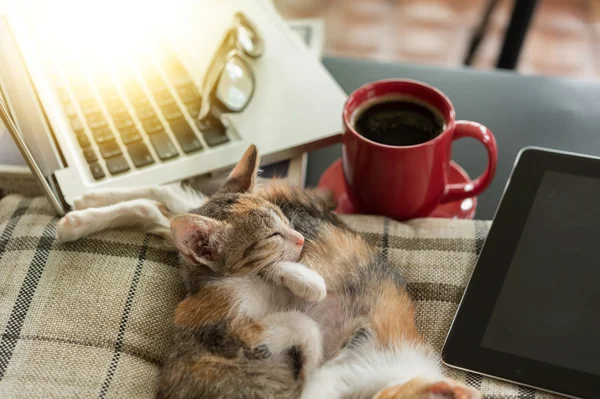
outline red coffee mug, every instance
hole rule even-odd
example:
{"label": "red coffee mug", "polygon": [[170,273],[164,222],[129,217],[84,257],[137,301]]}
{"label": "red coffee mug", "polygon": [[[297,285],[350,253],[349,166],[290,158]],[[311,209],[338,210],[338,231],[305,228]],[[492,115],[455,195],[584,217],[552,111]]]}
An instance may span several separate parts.
{"label": "red coffee mug", "polygon": [[[476,196],[485,190],[491,182],[495,173],[497,161],[497,150],[495,138],[489,129],[476,122],[455,120],[455,110],[449,99],[440,90],[421,82],[409,80],[392,79],[372,82],[357,89],[349,97],[343,109],[344,132],[342,136],[342,157],[345,182],[350,201],[357,210],[362,213],[385,215],[398,220],[403,220],[427,216],[441,203]],[[445,128],[441,134],[426,142],[417,145],[405,146],[394,146],[377,143],[360,135],[353,125],[356,110],[368,108],[367,102],[374,102],[382,96],[399,96],[403,98],[416,100],[425,103],[438,110],[445,121]],[[470,137],[482,142],[487,150],[488,164],[482,175],[474,180],[464,184],[448,184],[452,140]]]}

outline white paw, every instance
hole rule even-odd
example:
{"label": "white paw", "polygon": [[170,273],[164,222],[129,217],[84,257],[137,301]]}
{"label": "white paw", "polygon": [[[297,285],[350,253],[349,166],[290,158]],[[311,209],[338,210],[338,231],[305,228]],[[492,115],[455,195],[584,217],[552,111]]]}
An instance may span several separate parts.
{"label": "white paw", "polygon": [[414,399],[481,399],[482,395],[477,389],[468,386],[463,383],[450,379],[445,379],[437,381],[431,382],[416,378],[405,383],[397,385],[390,386],[381,390],[374,395],[372,399],[405,399],[409,398]]}
{"label": "white paw", "polygon": [[318,274],[307,269],[307,273],[295,274],[286,274],[281,276],[281,284],[285,286],[293,292],[298,297],[311,302],[318,302],[322,300],[326,297],[326,287],[324,279]]}
{"label": "white paw", "polygon": [[323,368],[315,370],[314,373],[308,375],[301,395],[301,399],[327,399],[329,398],[340,397],[340,388],[335,389],[339,384],[339,375]]}
{"label": "white paw", "polygon": [[71,212],[58,221],[57,228],[57,237],[59,241],[64,242],[74,241],[80,238],[85,235],[86,231],[84,221],[77,212]]}
{"label": "white paw", "polygon": [[301,369],[299,377],[304,380],[308,379],[315,372],[316,372],[322,361],[322,345],[320,340],[318,341],[319,347],[315,346],[311,348],[307,346],[303,348],[302,369]]}
{"label": "white paw", "polygon": [[476,389],[454,380],[450,379],[446,379],[434,383],[427,387],[426,392],[429,396],[427,397],[438,399],[481,399],[482,397],[481,393]]}
{"label": "white paw", "polygon": [[73,205],[73,209],[76,210],[85,210],[83,209],[102,207],[110,204],[110,198],[107,198],[107,195],[101,192],[91,192],[75,198]]}

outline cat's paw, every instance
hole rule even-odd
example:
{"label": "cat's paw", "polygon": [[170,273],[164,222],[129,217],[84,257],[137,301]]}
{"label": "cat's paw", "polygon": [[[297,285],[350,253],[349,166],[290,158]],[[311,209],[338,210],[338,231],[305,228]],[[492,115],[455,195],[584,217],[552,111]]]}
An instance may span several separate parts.
{"label": "cat's paw", "polygon": [[384,389],[376,394],[372,399],[466,399],[481,399],[482,395],[479,391],[460,382],[450,379],[445,379],[434,382],[429,382],[418,379],[413,379],[403,384],[392,386]]}
{"label": "cat's paw", "polygon": [[274,282],[278,284],[286,287],[297,296],[307,301],[316,302],[323,300],[326,296],[326,287],[325,282],[321,275],[302,264],[294,262],[281,262],[273,266],[273,272],[272,277]]}
{"label": "cat's paw", "polygon": [[306,381],[301,394],[300,399],[327,399],[341,396],[340,395],[339,380],[339,372],[336,373],[336,370],[327,369],[326,367],[321,367],[316,370],[312,374],[308,374]]}
{"label": "cat's paw", "polygon": [[302,331],[305,338],[305,342],[300,351],[301,359],[300,357],[301,367],[299,371],[298,378],[302,380],[306,380],[317,371],[323,360],[323,347],[321,333],[320,329],[316,325],[312,325],[306,329],[301,326],[296,327],[304,331]]}
{"label": "cat's paw", "polygon": [[444,379],[428,386],[425,391],[431,398],[450,399],[481,399],[482,397],[481,393],[477,389],[468,386],[460,382],[450,379]]}
{"label": "cat's paw", "polygon": [[106,206],[111,204],[110,198],[106,195],[108,194],[98,191],[94,192],[87,193],[74,199],[73,206],[73,210],[83,210],[91,208],[96,208]]}
{"label": "cat's paw", "polygon": [[85,230],[84,221],[82,217],[76,212],[71,212],[60,219],[57,225],[57,239],[62,242],[67,242],[74,241],[80,238],[85,234]]}
{"label": "cat's paw", "polygon": [[281,284],[285,286],[293,292],[298,297],[310,302],[318,302],[322,300],[326,297],[326,287],[324,279],[319,274],[312,272],[311,274],[307,273],[300,276],[295,274],[293,275],[287,275],[281,276]]}

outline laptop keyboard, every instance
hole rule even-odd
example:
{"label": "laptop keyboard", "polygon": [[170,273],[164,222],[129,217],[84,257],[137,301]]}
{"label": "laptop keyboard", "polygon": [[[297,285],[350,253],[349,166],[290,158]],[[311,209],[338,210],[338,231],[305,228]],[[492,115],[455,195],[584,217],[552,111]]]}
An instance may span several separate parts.
{"label": "laptop keyboard", "polygon": [[58,93],[75,136],[94,179],[99,180],[109,176],[116,175],[203,151],[207,147],[216,147],[231,141],[222,127],[213,128],[209,131],[202,131],[195,122],[201,106],[201,97],[189,74],[177,58],[172,54],[159,63],[146,65],[138,70],[133,69],[117,75],[108,73],[104,76],[67,76],[63,83],[57,84]]}

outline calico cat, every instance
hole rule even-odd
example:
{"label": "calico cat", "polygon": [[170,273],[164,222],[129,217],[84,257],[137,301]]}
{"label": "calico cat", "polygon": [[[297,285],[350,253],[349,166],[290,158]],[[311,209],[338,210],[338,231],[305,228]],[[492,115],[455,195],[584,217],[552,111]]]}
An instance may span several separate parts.
{"label": "calico cat", "polygon": [[[101,209],[92,208],[71,213],[59,223],[58,233],[62,240],[91,232],[108,224],[139,222],[153,232],[163,234],[180,250],[181,270],[188,294],[175,310],[173,343],[161,371],[158,398],[218,397],[227,398],[298,397],[305,376],[315,370],[322,358],[322,342],[318,325],[304,313],[293,310],[307,307],[305,303],[323,300],[326,294],[323,278],[313,271],[298,263],[304,243],[304,237],[289,226],[289,221],[277,206],[246,193],[254,188],[255,174],[245,173],[258,167],[255,150],[242,160],[219,191],[208,202],[202,197],[195,199],[191,192],[179,191],[201,205],[187,214],[174,215],[163,204],[145,199],[135,199]],[[154,217],[161,221],[161,226],[151,228],[147,221]],[[100,212],[105,212],[99,223],[87,223],[84,218],[98,218]],[[166,191],[154,191],[154,197],[165,196]],[[166,234],[167,218],[170,232]],[[233,204],[234,208],[223,211]]]}
{"label": "calico cat", "polygon": [[[81,210],[68,214],[59,224],[58,229],[62,239],[71,239],[108,226],[95,226],[95,218],[102,212],[117,225],[139,223],[146,229],[170,238],[186,259],[184,277],[191,295],[177,307],[175,345],[165,364],[160,383],[160,395],[176,397],[287,397],[317,398],[476,399],[481,397],[477,390],[443,376],[439,360],[420,335],[415,325],[413,303],[406,292],[400,271],[381,259],[367,243],[330,211],[331,203],[319,193],[302,191],[278,182],[253,189],[258,161],[256,149],[251,146],[235,168],[223,189],[196,210],[174,208],[163,196],[183,207],[184,201],[178,202],[178,189],[164,187],[132,190],[118,197],[134,202],[114,204],[113,192],[95,193],[85,196],[74,205]],[[248,257],[246,244],[237,243],[236,254],[225,255],[223,224],[237,221],[261,213],[261,223],[281,223],[301,234],[305,240],[299,260],[304,266],[323,278],[327,291],[325,299],[310,302],[291,295],[283,306],[298,320],[280,324],[254,305],[266,299],[264,295],[271,287],[269,280],[277,282],[276,289],[285,291],[284,285],[302,297],[302,290],[286,284],[289,274],[281,277],[268,266],[242,277],[236,277]],[[314,371],[314,360],[307,361],[306,337],[312,337],[313,344],[319,340],[312,335],[319,334],[324,364]],[[300,394],[301,380],[289,365],[284,346],[291,357],[299,360],[306,382]],[[282,238],[261,233],[263,240],[253,248],[265,256],[273,249],[268,241]],[[276,338],[285,339],[302,329],[302,339],[279,346],[272,343]],[[219,277],[228,258],[239,265],[227,278]],[[260,367],[272,353],[278,353],[281,367]],[[144,213],[130,208],[141,200],[146,201]],[[275,256],[266,263],[276,266],[282,257]],[[224,337],[237,337],[234,341],[221,346]],[[218,361],[202,362],[215,354],[219,353]],[[266,350],[263,342],[266,336],[273,347]],[[268,310],[279,317],[280,307]],[[89,210],[89,204],[108,207]],[[265,319],[273,324],[262,324],[256,321]],[[258,231],[257,225],[248,229]],[[233,323],[232,313],[238,316]],[[276,332],[276,326],[285,326]]]}

